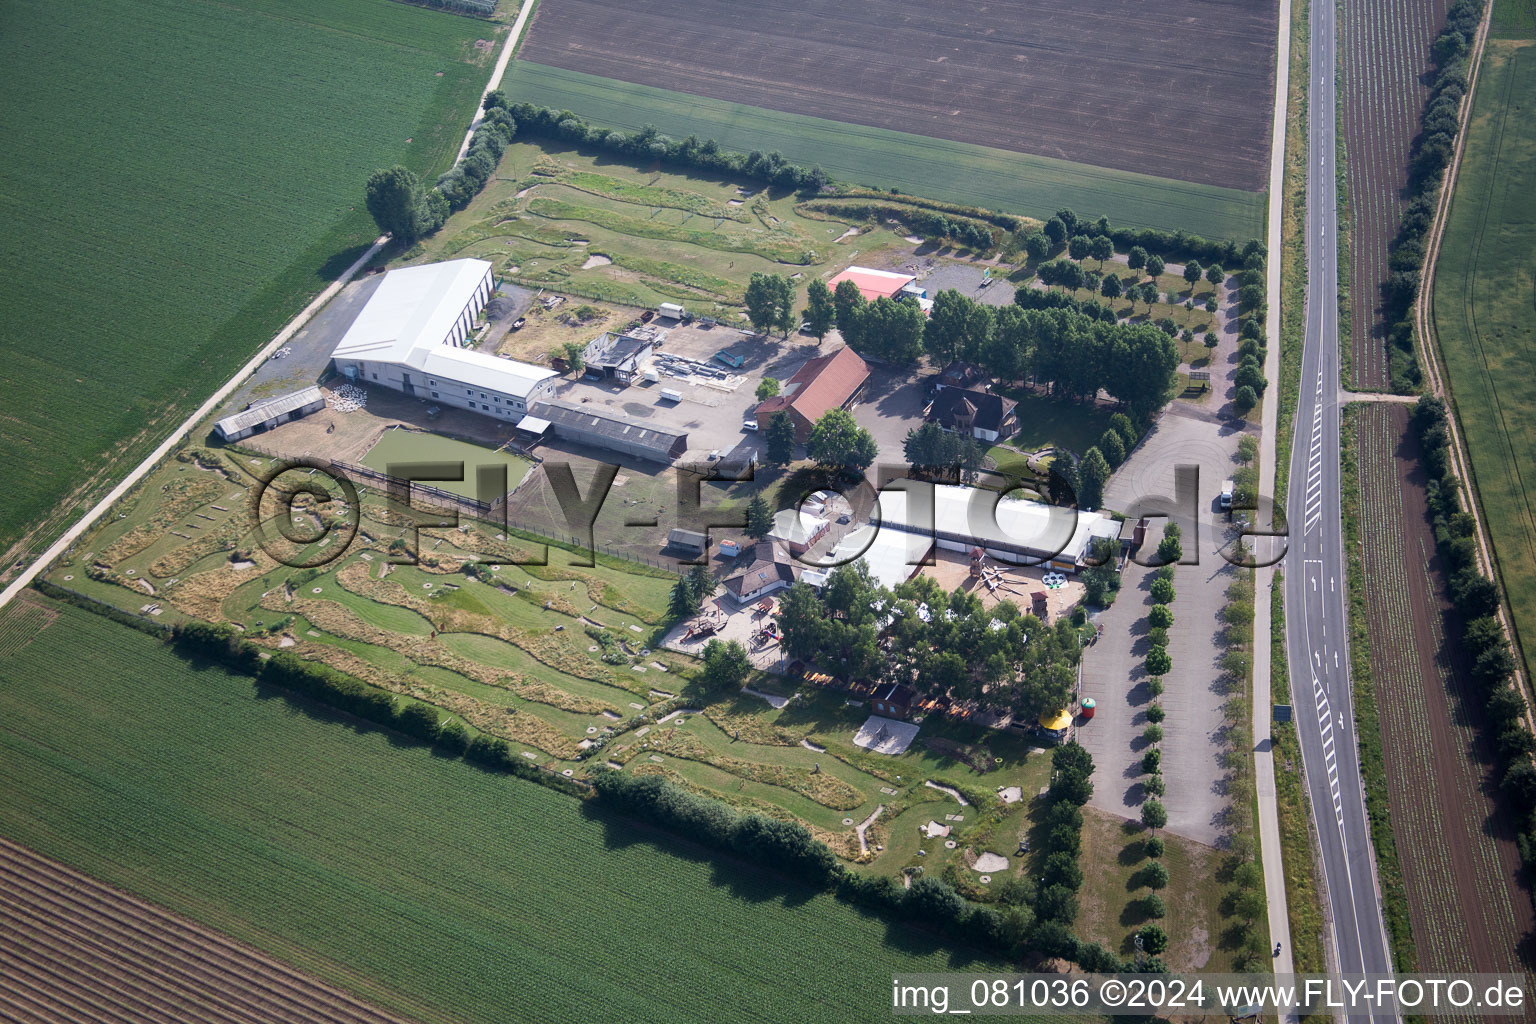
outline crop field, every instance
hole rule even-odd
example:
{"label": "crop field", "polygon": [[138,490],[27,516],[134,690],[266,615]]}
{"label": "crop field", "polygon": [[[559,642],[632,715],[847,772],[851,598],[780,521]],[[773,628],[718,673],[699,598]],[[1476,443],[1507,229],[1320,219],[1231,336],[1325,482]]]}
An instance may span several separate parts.
{"label": "crop field", "polygon": [[1406,407],[1368,404],[1356,409],[1362,563],[1370,654],[1391,820],[1420,971],[1506,971],[1522,969],[1522,945],[1534,925],[1530,895],[1522,885],[1513,827],[1492,801],[1494,755],[1480,725],[1482,704],[1445,636],[1451,611],[1427,514],[1423,477]]}
{"label": "crop field", "polygon": [[981,8],[951,0],[918,8],[886,0],[861,6],[856,14],[831,0],[807,0],[778,10],[769,31],[722,0],[699,4],[670,0],[616,10],[595,0],[568,0],[539,8],[519,55],[526,61],[683,93],[1184,181],[1257,192],[1263,189],[1276,34],[1276,8],[1272,3],[1233,5],[1204,0],[1174,0],[1150,18],[1134,0],[1102,0],[1088,8],[1062,0],[1023,0]]}
{"label": "crop field", "polygon": [[1347,154],[1346,175],[1351,226],[1350,346],[1355,386],[1363,390],[1386,390],[1389,385],[1385,329],[1378,312],[1381,286],[1386,280],[1388,248],[1398,229],[1411,142],[1418,132],[1420,113],[1427,95],[1423,77],[1430,68],[1429,45],[1445,22],[1448,0],[1344,0],[1341,9],[1339,129]]}
{"label": "crop field", "polygon": [[399,161],[426,175],[450,162],[486,74],[488,54],[474,46],[494,25],[383,0],[343,0],[318,6],[299,0],[128,0],[103,6],[22,0],[7,4],[0,58],[0,89],[8,98],[0,172],[0,217],[9,226],[0,245],[0,290],[5,296],[0,436],[0,552],[10,549],[37,524],[41,540],[139,456],[348,264],[377,233],[360,200],[369,171]]}
{"label": "crop field", "polygon": [[[626,819],[611,819],[543,787],[490,775],[253,687],[249,679],[183,661],[159,642],[84,611],[49,605],[60,617],[20,653],[0,662],[0,782],[0,835],[219,931],[370,1001],[424,1022],[605,1019],[632,1021],[718,1020],[722,1002],[743,1008],[737,1018],[762,1021],[863,1020],[886,997],[892,972],[999,969],[1004,965],[941,949],[927,933],[878,921],[797,885],[666,840]],[[59,672],[85,655],[90,672]]]}
{"label": "crop field", "polygon": [[503,87],[513,96],[546,106],[572,110],[592,123],[634,132],[651,123],[672,137],[712,138],[729,151],[780,151],[791,162],[820,165],[836,180],[1043,218],[1066,206],[1088,217],[1107,216],[1116,224],[1196,234],[1209,238],[1243,241],[1263,235],[1263,196],[1259,192],[1190,183],[1137,170],[1121,171],[919,134],[906,124],[903,130],[868,126],[635,84],[520,59],[509,66]]}
{"label": "crop field", "polygon": [[1438,261],[1433,296],[1434,324],[1462,434],[1468,447],[1479,502],[1488,524],[1501,582],[1506,591],[1520,648],[1524,651],[1529,679],[1536,634],[1536,493],[1524,477],[1536,458],[1536,382],[1536,327],[1532,320],[1536,288],[1530,256],[1536,245],[1536,215],[1529,198],[1536,187],[1536,130],[1530,115],[1536,100],[1536,50],[1529,41],[1507,42],[1490,38],[1485,50],[1462,163]]}
{"label": "crop field", "polygon": [[0,943],[0,1004],[7,1019],[28,1024],[46,1024],[63,1019],[102,1022],[124,1020],[175,1019],[254,1024],[286,1019],[342,1024],[404,1024],[402,1018],[369,1005],[207,929],[131,897],[4,839],[0,839],[0,916],[7,939]]}

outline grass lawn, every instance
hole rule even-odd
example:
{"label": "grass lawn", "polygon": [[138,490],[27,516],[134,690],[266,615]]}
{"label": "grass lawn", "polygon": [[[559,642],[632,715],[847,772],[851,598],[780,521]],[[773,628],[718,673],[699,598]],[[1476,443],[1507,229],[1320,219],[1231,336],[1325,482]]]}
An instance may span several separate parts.
{"label": "grass lawn", "polygon": [[590,122],[633,131],[649,123],[678,138],[692,134],[737,151],[781,151],[790,162],[822,165],[835,180],[884,188],[898,187],[908,193],[1044,218],[1065,206],[1096,219],[1102,213],[1118,224],[1185,231],[1211,238],[1243,240],[1262,234],[1262,194],[1192,184],[765,109],[611,80],[524,61],[513,61],[502,86],[512,95],[541,105],[569,109]]}
{"label": "grass lawn", "polygon": [[1061,399],[1021,390],[1003,392],[1018,403],[1017,410],[1019,428],[1004,446],[995,447],[988,453],[1002,465],[1005,457],[1023,458],[1017,452],[1034,452],[1052,445],[1063,447],[1080,454],[1096,444],[1108,427],[1112,412],[1098,406],[1076,401]]}
{"label": "grass lawn", "polygon": [[[757,1021],[864,1021],[888,996],[891,973],[1003,969],[1004,965],[942,950],[929,935],[866,916],[802,887],[655,836],[627,819],[610,819],[544,787],[485,774],[355,723],[336,721],[216,668],[192,666],[152,639],[77,609],[42,602],[58,618],[15,651],[10,617],[37,615],[16,603],[0,619],[9,655],[1,660],[0,833],[422,1021],[576,1020],[676,1021],[717,1020],[721,1003],[747,1008]],[[687,985],[657,964],[662,962],[687,964]],[[90,671],[62,670],[84,656]]]}
{"label": "grass lawn", "polygon": [[9,226],[0,245],[0,292],[6,296],[3,349],[8,365],[0,391],[7,414],[0,426],[0,551],[42,521],[45,536],[150,449],[166,431],[355,258],[378,233],[362,204],[364,179],[375,168],[401,162],[426,177],[449,165],[486,76],[489,56],[472,44],[498,30],[493,24],[382,0],[233,0],[229,2],[140,0],[92,6],[24,0],[7,5],[0,55],[0,89],[8,99],[0,173],[0,216]]}
{"label": "grass lawn", "polygon": [[513,489],[534,466],[528,459],[511,452],[499,451],[430,433],[395,428],[385,432],[362,460],[364,465],[385,473],[391,464],[442,462],[462,463],[462,481],[425,479],[422,483],[468,498],[477,498],[477,472],[480,467],[506,466],[506,488]]}
{"label": "grass lawn", "polygon": [[[1149,921],[1140,910],[1139,901],[1153,891],[1141,883],[1141,873],[1149,862],[1143,851],[1144,829],[1138,824],[1085,806],[1080,863],[1085,867],[1077,933],[1127,957],[1134,955],[1133,932]],[[1218,851],[1164,832],[1165,850],[1162,860],[1169,873],[1169,885],[1161,891],[1168,914],[1159,922],[1170,937],[1170,947],[1164,957],[1173,971],[1232,971],[1233,952],[1223,948],[1223,933],[1232,923],[1222,917],[1220,904],[1227,888],[1217,881],[1221,857]]]}
{"label": "grass lawn", "polygon": [[1528,199],[1536,188],[1536,125],[1529,114],[1536,104],[1536,47],[1491,39],[1486,47],[1457,186],[1437,265],[1433,312],[1457,416],[1470,453],[1478,500],[1487,519],[1499,569],[1528,671],[1536,664],[1536,493],[1523,477],[1536,458],[1536,322],[1536,282],[1530,258],[1536,247],[1536,209]]}

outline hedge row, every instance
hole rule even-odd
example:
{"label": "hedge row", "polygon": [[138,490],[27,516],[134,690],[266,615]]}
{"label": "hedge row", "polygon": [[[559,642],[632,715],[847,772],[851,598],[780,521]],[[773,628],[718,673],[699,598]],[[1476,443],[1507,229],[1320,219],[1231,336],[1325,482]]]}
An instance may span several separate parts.
{"label": "hedge row", "polygon": [[[802,826],[749,812],[739,812],[720,801],[690,793],[658,776],[633,776],[603,768],[593,779],[597,798],[620,811],[677,832],[698,843],[756,862],[834,893],[840,899],[936,931],[947,938],[1004,957],[1058,957],[1075,961],[1089,971],[1111,972],[1133,969],[1105,947],[1077,939],[1060,917],[1031,919],[1026,909],[998,909],[966,900],[951,886],[936,878],[919,877],[905,890],[890,876],[873,876],[845,869],[829,849]],[[1061,762],[1063,779],[1053,783],[1053,802],[1070,809],[1062,817],[1082,822],[1079,806],[1091,793],[1092,760],[1073,743]],[[1069,871],[1081,885],[1081,872],[1072,853]],[[1162,963],[1154,962],[1149,969],[1164,970]]]}
{"label": "hedge row", "polygon": [[1438,206],[1444,173],[1454,154],[1456,137],[1460,129],[1460,105],[1468,87],[1468,56],[1483,9],[1483,0],[1455,0],[1448,11],[1446,25],[1431,47],[1435,70],[1429,98],[1421,114],[1421,128],[1410,152],[1408,198],[1396,237],[1390,246],[1387,280],[1382,284],[1383,318],[1388,325],[1388,357],[1391,388],[1396,393],[1417,392],[1423,378],[1414,347],[1413,308],[1420,289],[1425,255],[1425,238]]}
{"label": "hedge row", "polygon": [[911,233],[935,241],[950,241],[979,252],[992,251],[1001,243],[1001,233],[980,220],[918,207],[868,201],[846,201],[840,198],[826,197],[804,205],[813,210],[837,214],[842,217],[870,221],[894,220]]}
{"label": "hedge row", "polygon": [[[482,735],[471,739],[466,729],[456,721],[442,722],[437,712],[428,705],[412,702],[401,707],[391,694],[323,665],[281,651],[263,659],[266,650],[244,639],[230,626],[192,623],[173,627],[167,638],[179,651],[254,676],[259,682],[294,693],[336,710],[404,734],[450,755],[457,755],[486,770],[516,775],[573,795],[586,795],[585,784],[539,768],[512,752],[506,741]],[[106,606],[92,603],[90,610],[102,613]]]}
{"label": "hedge row", "polygon": [[1462,508],[1457,480],[1450,472],[1449,433],[1443,401],[1426,395],[1416,405],[1412,419],[1424,453],[1424,464],[1430,479],[1428,487],[1429,504],[1437,545],[1448,571],[1451,597],[1461,617],[1461,645],[1470,664],[1470,675],[1483,702],[1489,734],[1498,753],[1500,796],[1519,821],[1517,843],[1525,865],[1536,868],[1536,763],[1536,739],[1525,724],[1526,703],[1514,680],[1516,665],[1508,635],[1498,619],[1500,592],[1498,585],[1481,573],[1476,555],[1474,518]]}

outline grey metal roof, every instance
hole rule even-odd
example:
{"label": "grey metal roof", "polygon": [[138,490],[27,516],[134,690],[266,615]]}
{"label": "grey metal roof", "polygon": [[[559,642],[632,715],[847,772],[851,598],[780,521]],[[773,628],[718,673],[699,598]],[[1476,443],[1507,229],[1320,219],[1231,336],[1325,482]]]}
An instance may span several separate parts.
{"label": "grey metal roof", "polygon": [[594,436],[620,441],[628,445],[652,449],[665,458],[679,440],[686,442],[687,432],[662,429],[606,414],[598,413],[584,407],[553,401],[532,402],[529,407],[530,415],[548,420],[557,428],[562,427]]}
{"label": "grey metal roof", "polygon": [[216,428],[225,436],[235,434],[288,413],[296,411],[314,403],[325,401],[319,386],[312,386],[289,394],[261,401],[244,410],[217,421]]}

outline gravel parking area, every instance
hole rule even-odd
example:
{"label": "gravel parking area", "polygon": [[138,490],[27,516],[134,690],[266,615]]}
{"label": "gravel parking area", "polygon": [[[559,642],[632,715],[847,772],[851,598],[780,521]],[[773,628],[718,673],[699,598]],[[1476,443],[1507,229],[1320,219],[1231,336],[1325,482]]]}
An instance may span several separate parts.
{"label": "gravel parking area", "polygon": [[926,389],[931,373],[871,364],[871,373],[864,397],[853,411],[856,421],[874,436],[880,451],[879,463],[905,465],[903,441],[908,431],[922,424],[922,412],[927,403]]}

